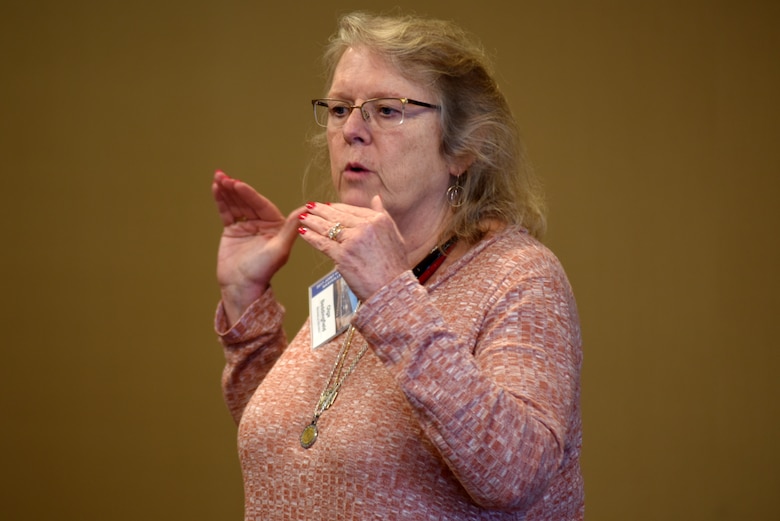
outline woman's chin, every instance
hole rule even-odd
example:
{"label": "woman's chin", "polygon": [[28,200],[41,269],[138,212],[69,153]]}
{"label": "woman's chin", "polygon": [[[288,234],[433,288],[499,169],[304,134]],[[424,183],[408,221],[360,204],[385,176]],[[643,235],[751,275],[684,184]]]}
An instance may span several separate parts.
{"label": "woman's chin", "polygon": [[370,207],[371,201],[375,194],[369,194],[362,192],[354,191],[350,190],[339,194],[339,202],[353,206],[366,208]]}

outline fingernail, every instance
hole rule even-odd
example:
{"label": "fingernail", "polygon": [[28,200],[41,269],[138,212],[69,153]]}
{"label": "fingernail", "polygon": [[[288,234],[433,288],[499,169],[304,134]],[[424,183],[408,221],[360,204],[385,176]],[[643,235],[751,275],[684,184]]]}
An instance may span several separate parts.
{"label": "fingernail", "polygon": [[304,235],[306,233],[307,229],[303,227],[299,227],[298,229],[298,233],[301,235]]}
{"label": "fingernail", "polygon": [[307,218],[308,213],[303,213],[299,215],[299,220],[303,220]]}
{"label": "fingernail", "polygon": [[313,209],[316,205],[316,203],[314,202],[309,202],[306,204],[306,208],[311,209]]}

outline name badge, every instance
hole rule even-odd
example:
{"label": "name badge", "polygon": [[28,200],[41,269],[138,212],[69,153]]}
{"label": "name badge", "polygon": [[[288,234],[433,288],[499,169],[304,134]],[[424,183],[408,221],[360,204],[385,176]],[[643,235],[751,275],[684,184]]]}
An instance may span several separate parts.
{"label": "name badge", "polygon": [[316,349],[347,329],[358,306],[358,299],[350,289],[338,271],[333,271],[309,287],[310,318],[312,349]]}

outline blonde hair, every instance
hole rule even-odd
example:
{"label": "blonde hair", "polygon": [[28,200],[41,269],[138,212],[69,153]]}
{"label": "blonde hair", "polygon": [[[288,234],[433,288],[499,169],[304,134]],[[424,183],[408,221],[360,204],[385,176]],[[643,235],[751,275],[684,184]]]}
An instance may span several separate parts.
{"label": "blonde hair", "polygon": [[[503,95],[493,77],[489,60],[481,45],[453,22],[410,16],[377,16],[355,11],[341,17],[337,31],[331,38],[324,54],[327,84],[331,85],[338,62],[349,47],[365,47],[385,58],[407,79],[432,87],[439,96],[441,111],[442,137],[441,150],[444,156],[469,164],[467,171],[457,179],[463,188],[464,196],[462,205],[453,208],[453,217],[443,237],[455,235],[471,244],[484,237],[489,221],[521,226],[538,238],[544,233],[546,224],[542,193],[527,163],[515,120]],[[322,154],[328,145],[321,132],[313,141]]]}

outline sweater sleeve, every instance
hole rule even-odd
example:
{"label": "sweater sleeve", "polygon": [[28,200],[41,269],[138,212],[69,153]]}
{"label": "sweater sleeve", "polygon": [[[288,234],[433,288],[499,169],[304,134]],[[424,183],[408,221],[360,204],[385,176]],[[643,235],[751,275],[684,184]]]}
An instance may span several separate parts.
{"label": "sweater sleeve", "polygon": [[222,302],[218,306],[215,319],[215,330],[223,347],[226,362],[222,375],[222,388],[224,398],[234,421],[238,424],[245,408],[256,389],[286,347],[287,341],[283,328],[284,309],[275,298],[273,290],[269,289],[248,308],[235,324],[229,325]]}
{"label": "sweater sleeve", "polygon": [[548,270],[516,269],[492,286],[491,292],[465,299],[459,306],[485,306],[481,323],[469,325],[475,329],[473,336],[461,335],[445,319],[426,288],[418,284],[411,272],[403,274],[364,303],[356,318],[356,325],[394,377],[413,409],[423,430],[473,500],[485,508],[525,511],[540,498],[563,464],[568,429],[578,400],[581,345],[577,310],[565,276],[554,261]]}

